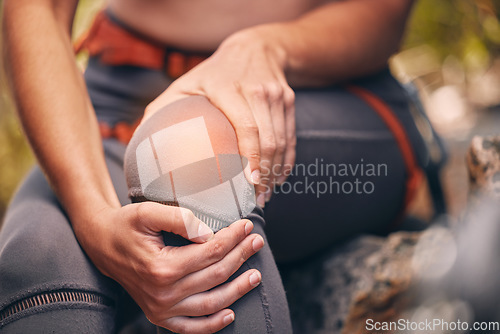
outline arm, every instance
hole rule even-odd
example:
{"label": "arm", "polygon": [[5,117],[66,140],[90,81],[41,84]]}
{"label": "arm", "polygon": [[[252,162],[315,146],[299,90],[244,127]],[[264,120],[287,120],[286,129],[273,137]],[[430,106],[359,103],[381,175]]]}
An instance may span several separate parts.
{"label": "arm", "polygon": [[77,1],[62,1],[55,3],[44,1],[24,1],[5,1],[4,10],[4,37],[9,75],[22,124],[34,151],[53,188],[72,219],[87,216],[89,212],[102,209],[106,206],[119,207],[118,199],[113,189],[103,157],[103,152],[95,116],[86,92],[82,76],[75,65],[69,34]]}
{"label": "arm", "polygon": [[[248,235],[252,227],[250,222],[242,220],[213,236],[212,232],[188,210],[151,203],[131,204],[121,208],[106,166],[96,119],[82,77],[75,64],[69,35],[77,0],[5,0],[4,5],[4,18],[3,27],[7,68],[23,126],[40,164],[69,217],[79,242],[100,271],[119,282],[132,296],[153,323],[177,331],[181,329],[194,333],[220,330],[231,322],[235,315],[227,307],[255,286],[250,283],[249,276],[256,270],[249,270],[230,283],[224,284],[208,292],[204,292],[227,280],[254,251],[251,243],[259,238],[258,244],[263,242],[260,236]],[[173,232],[188,238],[187,230],[199,232],[190,239],[199,243],[173,249],[163,244],[162,230]],[[197,271],[196,280],[186,278]],[[214,271],[224,274],[213,275]],[[211,316],[197,317],[201,314]],[[186,315],[196,316],[189,319]]]}
{"label": "arm", "polygon": [[278,24],[265,25],[255,28],[254,33],[258,34],[271,45],[281,49],[281,53],[285,54],[284,67],[289,84],[293,87],[301,87],[326,85],[373,73],[387,65],[387,60],[399,48],[405,25],[413,0],[350,0],[330,3],[306,14],[294,21]]}
{"label": "arm", "polygon": [[296,142],[295,127],[294,93],[291,87],[324,86],[375,72],[386,65],[388,57],[398,48],[412,0],[349,0],[330,3],[305,14],[294,21],[259,25],[236,32],[224,40],[214,54],[204,62],[177,80],[146,109],[146,117],[160,109],[165,105],[188,95],[196,94],[205,96],[226,115],[236,131],[240,153],[249,160],[249,176],[252,172],[260,182],[257,186],[257,202],[261,207],[270,199],[274,185],[284,182],[294,163]]}

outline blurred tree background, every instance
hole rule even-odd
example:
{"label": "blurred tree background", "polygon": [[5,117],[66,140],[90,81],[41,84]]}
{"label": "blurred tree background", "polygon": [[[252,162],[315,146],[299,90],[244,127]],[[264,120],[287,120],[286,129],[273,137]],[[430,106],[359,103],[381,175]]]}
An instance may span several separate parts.
{"label": "blurred tree background", "polygon": [[[500,24],[499,20],[500,6],[500,0],[418,0],[415,4],[408,26],[406,37],[403,43],[402,50],[417,50],[423,57],[409,57],[405,62],[403,71],[412,72],[414,76],[422,75],[422,69],[431,72],[441,67],[443,63],[451,60],[463,70],[465,78],[487,71],[500,56]],[[3,214],[8,202],[17,186],[30,167],[34,164],[34,160],[15,115],[14,106],[7,88],[5,73],[1,70],[0,75],[0,218]],[[98,10],[103,1],[87,0],[81,0],[78,8],[73,35],[78,36],[92,20],[92,14]]]}
{"label": "blurred tree background", "polygon": [[500,54],[500,25],[499,21],[500,1],[496,0],[462,0],[442,1],[422,0],[417,2],[410,20],[403,49],[412,48],[427,44],[443,62],[449,56],[456,57],[468,71],[481,71],[488,67],[493,59]]}

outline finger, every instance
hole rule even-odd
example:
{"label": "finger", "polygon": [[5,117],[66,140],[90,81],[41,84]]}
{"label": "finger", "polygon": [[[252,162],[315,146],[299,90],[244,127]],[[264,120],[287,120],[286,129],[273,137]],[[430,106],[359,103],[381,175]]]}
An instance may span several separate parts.
{"label": "finger", "polygon": [[284,93],[285,121],[285,125],[286,145],[283,162],[282,176],[278,177],[278,184],[283,184],[292,171],[293,166],[295,162],[296,154],[296,145],[297,141],[296,136],[295,108],[295,95],[292,89],[289,86]]}
{"label": "finger", "polygon": [[153,233],[157,234],[162,231],[172,232],[194,242],[201,243],[205,242],[213,237],[213,231],[204,223],[200,220],[188,209],[178,207],[168,206],[153,202],[144,202],[130,205],[136,210],[136,221]]}
{"label": "finger", "polygon": [[260,207],[265,207],[265,194],[269,192],[270,188],[270,180],[272,176],[272,164],[274,157],[276,146],[273,123],[267,93],[263,88],[261,87],[245,93],[247,94],[246,98],[251,109],[259,129],[259,141],[261,156],[260,164],[261,170],[261,183],[256,187],[257,203]]}
{"label": "finger", "polygon": [[223,259],[204,269],[192,273],[175,283],[175,288],[179,291],[189,291],[193,294],[206,291],[227,281],[227,279],[237,271],[247,260],[261,249],[264,245],[264,240],[259,234],[252,234],[246,238],[226,255]]}
{"label": "finger", "polygon": [[282,95],[280,96],[270,97],[271,101],[271,113],[273,121],[274,134],[276,142],[276,149],[273,162],[272,161],[271,176],[270,184],[271,186],[271,191],[266,194],[266,203],[270,200],[274,187],[282,173],[287,138],[286,134],[285,111],[283,97]]}
{"label": "finger", "polygon": [[192,318],[185,316],[181,316],[170,318],[156,325],[166,328],[177,333],[195,334],[200,333],[200,334],[213,333],[217,332],[233,322],[235,318],[233,310],[225,309],[209,316]]}
{"label": "finger", "polygon": [[213,96],[224,96],[224,99],[212,99],[207,96],[212,104],[223,111],[235,130],[238,142],[238,147],[241,155],[248,160],[248,164],[244,171],[247,180],[255,185],[259,184],[261,178],[260,161],[261,157],[259,139],[259,129],[252,113],[246,101],[242,96],[238,86],[235,91],[231,90],[224,94],[217,94]]}
{"label": "finger", "polygon": [[261,280],[261,274],[258,270],[252,269],[247,271],[230,282],[211,290],[193,295],[181,301],[172,308],[172,311],[178,314],[184,314],[190,316],[201,316],[214,313],[229,306],[260,284]]}
{"label": "finger", "polygon": [[[223,229],[216,233],[212,239],[203,244],[193,244],[180,247],[167,247],[163,250],[166,261],[171,268],[180,274],[180,278],[189,274],[206,268],[222,259],[234,248],[242,241],[246,238],[253,228],[252,222],[248,220],[240,220]],[[251,253],[251,244],[246,246],[246,251]],[[174,258],[174,263],[170,260]]]}

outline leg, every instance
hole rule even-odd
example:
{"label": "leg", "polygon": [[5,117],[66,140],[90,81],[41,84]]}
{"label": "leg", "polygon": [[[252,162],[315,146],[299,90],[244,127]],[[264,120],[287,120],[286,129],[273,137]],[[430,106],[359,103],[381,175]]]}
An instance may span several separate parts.
{"label": "leg", "polygon": [[[216,231],[221,224],[213,224],[214,219],[225,217],[227,212],[232,212],[228,203],[238,199],[240,212],[245,212],[248,194],[244,194],[245,188],[236,186],[230,187],[227,182],[223,182],[226,169],[224,155],[237,153],[237,143],[234,130],[223,114],[202,97],[190,97],[168,106],[151,117],[137,130],[128,147],[125,159],[125,169],[130,194],[134,201],[151,200],[171,205],[194,204],[190,209],[196,209],[201,217],[210,217],[206,223]],[[264,248],[251,258],[232,276],[230,280],[251,268],[258,269],[262,275],[262,283],[231,306],[235,313],[235,321],[221,332],[226,333],[291,333],[291,327],[286,299],[280,276],[269,247],[266,242]],[[260,208],[256,208],[249,214],[241,214],[254,222],[254,232],[261,234],[265,240],[263,212]],[[164,233],[165,244],[180,246],[188,242],[170,233]],[[222,199],[220,207],[216,205],[218,197]],[[188,173],[189,177],[179,177]],[[182,192],[186,188],[190,192]],[[237,162],[241,164],[240,157]]]}
{"label": "leg", "polygon": [[[125,318],[122,310],[129,307],[134,310],[134,303],[127,303],[129,297],[117,283],[101,274],[90,261],[80,247],[74,235],[70,224],[39,168],[35,167],[18,191],[9,208],[0,236],[0,332],[5,333],[116,333],[120,328],[118,321]],[[126,188],[120,161],[120,145],[112,142],[106,144],[108,165],[113,181],[123,203],[127,203]],[[122,145],[121,156],[125,152]]]}
{"label": "leg", "polygon": [[[266,230],[273,253],[279,262],[289,262],[302,259],[359,233],[380,233],[388,230],[402,212],[406,190],[407,171],[400,147],[386,123],[369,104],[358,96],[341,87],[331,87],[318,90],[300,90],[296,92],[297,150],[296,166],[292,175],[281,188],[276,188],[276,193],[265,208]],[[404,128],[418,161],[425,161],[426,150],[412,119],[403,90],[387,71],[359,81],[355,85],[371,91],[391,107],[393,114]],[[297,247],[298,239],[301,246]]]}
{"label": "leg", "polygon": [[[229,307],[235,312],[235,321],[231,324],[219,333],[266,333],[285,334],[292,333],[291,323],[287,301],[281,278],[266,238],[263,227],[265,223],[262,217],[263,212],[260,208],[256,208],[251,214],[245,217],[254,223],[254,228],[253,233],[257,233],[263,236],[265,243],[264,248],[246,262],[240,268],[229,280],[230,281],[249,269],[254,268],[259,270],[262,275],[262,281],[260,285],[237,301]],[[170,333],[169,331],[161,330],[160,333]],[[168,236],[165,241],[168,243]]]}
{"label": "leg", "polygon": [[234,277],[251,268],[257,268],[262,274],[262,282],[257,288],[246,295],[231,306],[236,315],[235,322],[221,332],[226,333],[292,333],[287,300],[280,276],[263,229],[264,223],[261,209],[256,209],[254,213],[250,214],[247,218],[253,221],[255,227],[253,232],[261,234],[264,238],[265,244],[264,248],[246,262],[236,273]]}

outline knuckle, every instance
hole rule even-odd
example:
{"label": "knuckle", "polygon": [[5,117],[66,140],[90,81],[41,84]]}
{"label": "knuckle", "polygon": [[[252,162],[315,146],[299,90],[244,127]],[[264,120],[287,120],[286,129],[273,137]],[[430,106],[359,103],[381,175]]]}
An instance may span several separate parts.
{"label": "knuckle", "polygon": [[284,89],[281,84],[280,84],[276,82],[271,82],[267,84],[266,89],[268,95],[270,99],[271,100],[275,100],[279,99],[283,97]]}
{"label": "knuckle", "polygon": [[220,259],[224,256],[224,252],[225,250],[223,242],[220,240],[214,240],[210,247],[208,251],[210,259]]}
{"label": "knuckle", "polygon": [[285,150],[287,145],[287,141],[285,136],[284,135],[280,135],[276,137],[276,149],[279,153],[283,153]]}
{"label": "knuckle", "polygon": [[217,299],[213,293],[208,293],[202,301],[200,305],[200,312],[206,314],[212,313],[216,312],[219,304]]}
{"label": "knuckle", "polygon": [[247,158],[248,158],[248,160],[256,161],[260,161],[261,155],[261,154],[257,152],[253,152],[249,154]]}
{"label": "knuckle", "polygon": [[248,94],[253,97],[257,99],[265,99],[267,94],[266,93],[266,88],[264,85],[260,84],[256,84],[251,86],[248,88]]}
{"label": "knuckle", "polygon": [[163,281],[163,277],[161,271],[156,268],[151,268],[149,271],[149,276],[152,283],[156,285],[161,285],[161,284]]}
{"label": "knuckle", "polygon": [[245,133],[243,134],[254,136],[258,136],[259,134],[259,130],[258,126],[255,121],[248,119],[243,122],[242,121],[242,125],[239,130],[243,132]]}
{"label": "knuckle", "polygon": [[240,297],[244,295],[248,292],[248,288],[247,285],[240,283],[238,283],[236,287],[236,290],[239,297]]}
{"label": "knuckle", "polygon": [[148,274],[152,283],[160,286],[165,284],[165,283],[170,281],[172,277],[171,269],[165,266],[161,266],[154,264],[153,264],[149,266],[148,270]]}
{"label": "knuckle", "polygon": [[225,281],[226,281],[229,276],[228,269],[226,266],[216,266],[213,271],[212,276],[215,281],[219,284]]}
{"label": "knuckle", "polygon": [[262,145],[262,152],[267,155],[273,155],[276,150],[277,147],[276,142],[274,137],[269,137],[265,139],[264,138],[264,142]]}
{"label": "knuckle", "polygon": [[168,310],[170,306],[176,304],[179,293],[175,291],[173,291],[177,289],[164,289],[159,295],[157,292],[156,301],[156,302],[159,308],[159,310],[158,314],[165,314],[166,310]]}
{"label": "knuckle", "polygon": [[295,93],[292,88],[288,87],[284,90],[283,95],[283,99],[286,106],[288,107],[292,106],[295,102]]}
{"label": "knuckle", "polygon": [[252,252],[251,246],[247,246],[249,247],[243,247],[240,251],[240,263],[242,263],[246,261],[249,257],[253,255],[253,250]]}

